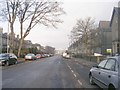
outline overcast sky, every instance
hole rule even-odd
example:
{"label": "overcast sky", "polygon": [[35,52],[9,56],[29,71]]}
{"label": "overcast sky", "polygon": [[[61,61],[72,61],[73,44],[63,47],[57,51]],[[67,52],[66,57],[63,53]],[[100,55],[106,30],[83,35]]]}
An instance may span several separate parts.
{"label": "overcast sky", "polygon": [[[38,43],[44,46],[48,45],[51,46],[55,47],[57,49],[66,49],[69,45],[70,40],[69,39],[70,32],[75,24],[77,19],[82,18],[90,17],[95,18],[95,19],[97,23],[102,20],[110,21],[113,9],[113,7],[117,6],[119,0],[58,0],[62,2],[63,2],[62,7],[63,7],[66,14],[61,17],[61,20],[62,18],[64,22],[63,23],[58,25],[58,29],[43,27],[45,26],[38,25],[33,29],[27,37],[27,38],[25,39],[30,40],[34,43]],[[0,27],[3,27],[4,31],[2,32],[7,32],[7,22],[0,22]],[[18,33],[19,29],[17,23],[15,26],[16,33]]]}

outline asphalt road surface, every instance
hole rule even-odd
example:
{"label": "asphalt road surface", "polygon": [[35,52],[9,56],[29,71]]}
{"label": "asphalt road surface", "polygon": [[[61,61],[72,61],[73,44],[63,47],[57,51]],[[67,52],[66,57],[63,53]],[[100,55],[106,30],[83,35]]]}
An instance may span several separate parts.
{"label": "asphalt road surface", "polygon": [[52,57],[40,59],[35,61],[30,61],[23,63],[21,63],[17,65],[12,65],[8,67],[3,67],[2,74],[2,88],[96,88],[94,89],[99,88],[97,85],[90,85],[89,82],[88,74],[89,72],[89,68],[82,65],[83,64],[78,64],[78,63],[72,60],[62,58],[61,56],[57,55]]}

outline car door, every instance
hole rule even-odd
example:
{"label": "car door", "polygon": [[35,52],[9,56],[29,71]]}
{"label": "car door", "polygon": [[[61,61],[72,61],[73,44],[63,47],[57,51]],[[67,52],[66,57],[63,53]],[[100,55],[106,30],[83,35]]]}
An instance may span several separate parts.
{"label": "car door", "polygon": [[16,60],[15,55],[13,54],[9,54],[10,61],[9,59],[10,63],[10,64],[14,64]]}
{"label": "car door", "polygon": [[13,64],[15,64],[17,60],[17,56],[13,54],[12,53],[13,60]]}
{"label": "car door", "polygon": [[118,57],[118,90],[120,90],[120,57]]}
{"label": "car door", "polygon": [[92,71],[93,77],[94,77],[96,81],[95,81],[100,87],[104,86],[100,83],[102,82],[101,79],[101,72],[105,65],[107,61],[108,60],[104,60],[102,61],[98,64],[98,68],[95,68],[93,72]]}
{"label": "car door", "polygon": [[105,86],[105,88],[109,88],[108,87],[110,83],[114,85],[114,86],[118,86],[115,84],[118,83],[118,70],[116,69],[117,67],[117,62],[115,58],[109,58],[106,64],[104,69],[102,70],[101,75],[101,79]]}

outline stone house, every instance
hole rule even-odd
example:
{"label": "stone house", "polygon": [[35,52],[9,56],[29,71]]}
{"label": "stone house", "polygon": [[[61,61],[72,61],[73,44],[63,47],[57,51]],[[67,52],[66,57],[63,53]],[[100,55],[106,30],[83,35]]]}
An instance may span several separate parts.
{"label": "stone house", "polygon": [[112,46],[113,54],[120,53],[120,7],[114,7],[111,19],[110,25],[112,32]]}
{"label": "stone house", "polygon": [[2,53],[2,36],[3,28],[0,27],[0,53]]}
{"label": "stone house", "polygon": [[112,49],[112,32],[110,26],[110,21],[100,21],[99,24],[99,36],[100,44],[101,54],[105,55],[109,54],[111,54],[107,52],[107,49]]}

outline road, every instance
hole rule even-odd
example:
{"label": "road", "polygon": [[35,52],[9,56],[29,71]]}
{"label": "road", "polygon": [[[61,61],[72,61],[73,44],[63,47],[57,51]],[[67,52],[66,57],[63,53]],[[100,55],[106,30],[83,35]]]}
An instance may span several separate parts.
{"label": "road", "polygon": [[89,80],[88,76],[89,70],[91,68],[86,67],[81,64],[78,64],[77,62],[67,59],[65,59],[58,55],[55,56],[47,58],[40,59],[35,61],[30,61],[23,63],[21,63],[17,65],[12,65],[8,67],[3,67],[2,74],[2,87],[5,88],[96,88],[94,89],[99,88],[97,85],[91,85],[89,84]]}

